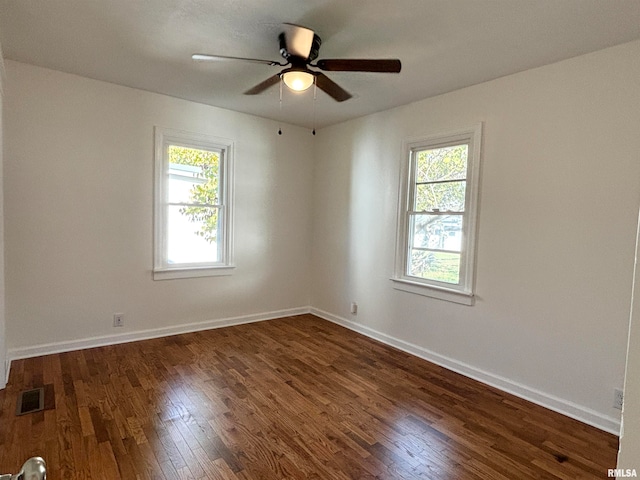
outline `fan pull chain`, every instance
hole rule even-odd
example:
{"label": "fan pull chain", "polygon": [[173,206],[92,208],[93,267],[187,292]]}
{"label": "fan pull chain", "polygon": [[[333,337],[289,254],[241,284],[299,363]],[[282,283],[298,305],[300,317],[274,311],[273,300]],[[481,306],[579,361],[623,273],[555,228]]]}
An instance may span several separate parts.
{"label": "fan pull chain", "polygon": [[314,75],[313,92],[313,107],[312,112],[313,110],[312,123],[313,128],[312,133],[315,137],[316,133],[315,125],[316,123],[316,110],[317,88],[316,77]]}
{"label": "fan pull chain", "polygon": [[[282,116],[282,87],[283,81],[281,76],[279,84],[279,105],[280,119]],[[278,135],[282,135],[282,132],[280,124],[278,130]]]}

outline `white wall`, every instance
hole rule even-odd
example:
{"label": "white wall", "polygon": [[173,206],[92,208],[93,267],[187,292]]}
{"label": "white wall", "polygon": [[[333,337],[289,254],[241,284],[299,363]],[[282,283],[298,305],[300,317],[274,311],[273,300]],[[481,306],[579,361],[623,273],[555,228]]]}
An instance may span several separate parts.
{"label": "white wall", "polygon": [[[5,107],[5,159],[7,334],[9,355],[15,357],[87,344],[86,339],[153,330],[167,333],[193,323],[240,317],[250,320],[309,305],[308,271],[311,222],[309,218],[313,137],[308,129],[285,126],[283,136],[277,136],[277,123],[256,117],[106,83],[7,60],[7,91]],[[235,273],[230,277],[152,281],[153,243],[152,234],[154,125],[214,135],[235,140]],[[117,311],[125,314],[125,328],[113,329],[111,316]]]}
{"label": "white wall", "polygon": [[8,371],[5,366],[6,358],[6,342],[5,297],[4,260],[4,233],[3,180],[3,110],[5,72],[1,46],[0,49],[0,389],[5,389]]}
{"label": "white wall", "polygon": [[640,383],[638,379],[640,375],[640,263],[640,221],[639,225],[636,247],[636,256],[631,316],[629,333],[624,393],[624,405],[622,417],[622,424],[618,462],[618,468],[640,470]]}
{"label": "white wall", "polygon": [[[312,303],[318,313],[467,374],[614,432],[618,427],[619,411],[612,408],[613,388],[622,388],[632,280],[636,222],[639,202],[640,148],[640,42],[634,42],[500,79],[321,130],[316,151],[315,170]],[[408,137],[445,132],[476,124],[484,121],[484,136],[477,261],[477,302],[469,307],[393,290],[390,278],[393,270],[398,183],[402,141]],[[358,316],[349,315],[350,301],[359,302]]]}

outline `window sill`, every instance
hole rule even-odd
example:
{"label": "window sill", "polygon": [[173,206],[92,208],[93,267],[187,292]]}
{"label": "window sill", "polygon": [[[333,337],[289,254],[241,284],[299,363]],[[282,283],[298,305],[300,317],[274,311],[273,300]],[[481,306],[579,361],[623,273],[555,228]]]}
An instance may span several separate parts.
{"label": "window sill", "polygon": [[154,269],[153,274],[153,279],[156,280],[179,279],[204,277],[223,276],[232,275],[235,266],[220,266],[218,267],[183,267],[159,269]]}
{"label": "window sill", "polygon": [[475,298],[474,293],[457,291],[452,289],[423,284],[405,279],[394,277],[390,279],[393,283],[393,288],[397,290],[420,295],[469,306],[473,306],[475,303]]}

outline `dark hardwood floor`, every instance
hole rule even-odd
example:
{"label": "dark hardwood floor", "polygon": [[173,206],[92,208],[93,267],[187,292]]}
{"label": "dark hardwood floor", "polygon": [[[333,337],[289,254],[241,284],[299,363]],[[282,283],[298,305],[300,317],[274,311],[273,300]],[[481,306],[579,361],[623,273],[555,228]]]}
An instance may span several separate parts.
{"label": "dark hardwood floor", "polygon": [[[607,478],[607,468],[615,468],[618,438],[386,346],[309,314],[288,318],[138,342],[13,361],[8,387],[0,393],[0,473],[15,473],[27,458],[38,454],[47,460],[49,480],[96,479],[321,479],[400,478],[459,479]],[[45,386],[45,411],[15,416],[18,391]]]}

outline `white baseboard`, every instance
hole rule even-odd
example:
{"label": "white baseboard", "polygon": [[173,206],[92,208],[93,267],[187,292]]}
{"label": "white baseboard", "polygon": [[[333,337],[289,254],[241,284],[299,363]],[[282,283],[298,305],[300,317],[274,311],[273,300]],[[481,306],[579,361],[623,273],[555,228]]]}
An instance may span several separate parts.
{"label": "white baseboard", "polygon": [[[7,353],[8,363],[14,360],[58,353],[103,346],[125,343],[180,334],[262,321],[309,313],[309,306],[290,309],[212,320],[181,325],[129,332],[120,334],[95,337],[84,339],[44,344],[21,348],[9,349]],[[7,379],[9,370],[7,368]]]}
{"label": "white baseboard", "polygon": [[310,313],[418,357],[491,386],[615,435],[620,434],[620,421],[580,405],[562,399],[466,364],[388,335],[354,322],[313,307],[300,307],[290,309],[187,324],[90,338],[86,339],[44,344],[28,347],[11,349],[7,352],[6,373],[5,379],[8,380],[11,361],[19,359],[96,347],[130,342],[179,334],[275,319],[290,316]]}
{"label": "white baseboard", "polygon": [[5,388],[7,383],[8,383],[10,370],[11,360],[7,358],[4,362],[5,370],[4,375],[5,376],[0,378],[0,390]]}
{"label": "white baseboard", "polygon": [[310,313],[413,355],[473,379],[577,420],[618,436],[620,432],[620,420],[612,417],[607,416],[588,408],[518,383],[508,379],[441,355],[424,348],[393,337],[352,321],[312,307]]}

